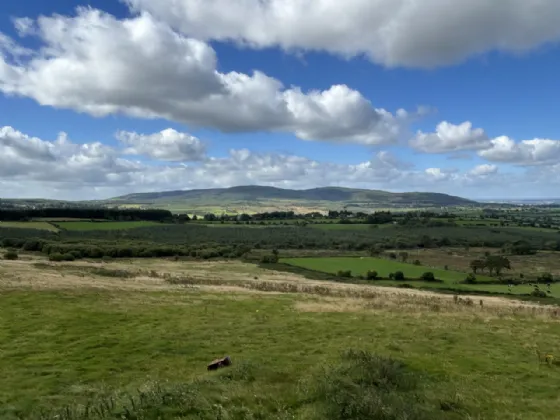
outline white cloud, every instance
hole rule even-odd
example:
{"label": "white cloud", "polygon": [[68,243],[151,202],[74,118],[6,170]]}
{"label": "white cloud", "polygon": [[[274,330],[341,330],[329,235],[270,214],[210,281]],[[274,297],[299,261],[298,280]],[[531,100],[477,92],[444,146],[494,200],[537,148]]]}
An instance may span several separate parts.
{"label": "white cloud", "polygon": [[257,48],[279,46],[286,50],[323,50],[346,56],[365,54],[373,61],[388,66],[430,67],[458,62],[468,57],[495,50],[515,53],[529,50],[550,41],[554,42],[560,40],[560,3],[556,0],[375,0],[263,0],[126,0],[135,10],[147,10],[189,35],[202,39],[227,41],[231,40]]}
{"label": "white cloud", "polygon": [[491,144],[490,140],[483,129],[479,128],[473,129],[471,122],[464,122],[458,125],[443,121],[436,128],[436,133],[424,133],[419,131],[414,138],[410,140],[410,146],[420,151],[427,153],[442,153],[457,152],[471,150],[477,150],[489,148]]}
{"label": "white cloud", "polygon": [[365,144],[381,144],[395,142],[411,115],[400,109],[395,115],[383,109],[376,108],[358,92],[345,85],[335,85],[323,91],[302,92],[298,87],[284,88],[281,82],[258,71],[250,75],[235,72],[219,73],[216,54],[209,44],[179,34],[147,13],[121,20],[101,11],[89,8],[78,8],[76,17],[56,16],[15,21],[21,33],[36,36],[42,45],[27,58],[20,50],[15,60],[15,51],[22,48],[5,36],[0,49],[0,90],[6,94],[32,98],[42,105],[70,109],[100,117],[117,113],[142,118],[162,118],[192,125],[215,128],[227,132],[254,131],[274,131],[291,132],[306,140],[350,141]]}
{"label": "white cloud", "polygon": [[[344,164],[318,161],[300,156],[270,153],[256,153],[247,149],[231,150],[226,157],[209,157],[197,162],[173,163],[174,147],[161,146],[162,133],[170,133],[171,137],[190,140],[187,134],[166,130],[150,135],[130,133],[123,136],[130,138],[137,153],[150,155],[155,161],[143,163],[124,157],[129,151],[126,147],[118,148],[110,147],[97,142],[81,144],[71,141],[65,133],[60,133],[56,140],[49,141],[29,136],[10,127],[2,127],[0,131],[0,185],[3,197],[39,196],[48,198],[81,199],[104,198],[133,192],[222,187],[253,184],[268,185],[289,188],[311,188],[321,186],[342,186],[400,191],[417,190],[445,192],[455,194],[468,193],[468,188],[479,186],[478,180],[484,178],[485,186],[492,185],[488,179],[496,175],[487,170],[489,176],[481,177],[482,169],[461,173],[453,169],[442,168],[418,169],[387,151],[380,151],[370,159],[360,163]],[[160,149],[160,160],[155,151],[149,152],[151,147]]]}
{"label": "white cloud", "polygon": [[116,136],[118,140],[129,147],[124,150],[123,154],[134,155],[144,155],[158,160],[174,162],[195,161],[204,159],[206,155],[206,146],[201,140],[189,134],[180,132],[173,129],[167,129],[160,132],[147,135],[133,132],[119,131]]}
{"label": "white cloud", "polygon": [[496,174],[498,171],[498,167],[495,165],[487,164],[483,164],[475,167],[471,170],[469,171],[469,175],[470,174],[477,177],[484,177],[489,175]]}
{"label": "white cloud", "polygon": [[520,142],[516,142],[512,139],[506,136],[502,136],[496,138],[491,141],[491,148],[479,152],[480,156],[490,161],[518,164],[523,166],[555,164],[560,162],[560,140],[542,139],[524,140]]}
{"label": "white cloud", "polygon": [[[19,193],[25,192],[26,183],[48,184],[53,183],[62,186],[66,185],[75,190],[86,189],[93,184],[105,183],[109,185],[114,185],[127,182],[142,167],[137,163],[119,157],[117,151],[98,142],[82,144],[72,143],[67,137],[65,133],[61,133],[56,141],[47,141],[24,134],[11,127],[0,127],[0,180],[22,183]],[[40,194],[45,193],[39,189]]]}

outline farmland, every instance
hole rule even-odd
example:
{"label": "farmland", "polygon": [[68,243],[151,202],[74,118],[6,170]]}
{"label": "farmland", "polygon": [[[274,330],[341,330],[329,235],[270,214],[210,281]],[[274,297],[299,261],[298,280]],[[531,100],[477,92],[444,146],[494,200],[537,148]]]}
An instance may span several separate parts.
{"label": "farmland", "polygon": [[20,222],[10,221],[0,221],[0,229],[2,228],[6,229],[11,228],[34,229],[50,231],[56,232],[58,229],[53,225],[47,222],[43,221]]}
{"label": "farmland", "polygon": [[[236,216],[207,215],[192,220],[184,215],[130,208],[121,210],[65,210],[67,214],[24,214],[26,220],[3,221],[0,234],[0,304],[4,310],[0,323],[0,372],[6,380],[0,385],[0,418],[83,420],[85,407],[97,407],[92,419],[226,418],[233,419],[340,419],[340,410],[350,405],[362,411],[362,418],[374,418],[379,404],[395,414],[387,418],[437,419],[501,418],[548,419],[560,408],[556,394],[560,371],[557,337],[560,315],[560,241],[556,231],[533,220],[535,226],[502,226],[506,219],[495,217],[481,227],[456,224],[449,215],[382,212],[348,218],[346,213],[301,215],[277,213]],[[232,356],[233,367],[208,374],[205,364],[224,355]],[[415,387],[377,387],[382,382],[407,383],[414,376]],[[37,222],[61,227],[55,232],[38,228]],[[465,283],[476,261],[475,283]],[[556,360],[537,358],[537,351],[556,356]],[[508,261],[497,273],[491,261]],[[419,280],[428,271],[439,281]],[[6,217],[19,218],[13,210]],[[400,270],[404,279],[393,277]]]}
{"label": "farmland", "polygon": [[[335,258],[291,258],[281,259],[280,262],[313,270],[335,274],[339,271],[344,270],[350,270],[353,274],[364,276],[368,270],[375,270],[380,277],[389,277],[390,273],[401,271],[409,278],[418,278],[427,271],[431,271],[437,279],[446,281],[450,283],[457,282],[464,280],[467,274],[463,272],[437,269],[379,258],[364,257],[354,258],[347,257]],[[492,279],[486,276],[479,276],[479,281],[491,281]]]}
{"label": "farmland", "polygon": [[[560,408],[556,395],[560,366],[540,363],[534,351],[560,352],[556,338],[560,332],[559,313],[555,308],[484,297],[484,305],[466,305],[447,296],[397,289],[313,281],[240,262],[177,262],[166,260],[125,260],[104,264],[86,262],[58,264],[49,263],[42,256],[22,254],[21,261],[4,261],[0,267],[0,303],[4,311],[0,323],[0,370],[4,379],[0,384],[0,418],[39,418],[40,412],[66,419],[77,418],[82,407],[98,408],[105,418],[119,418],[125,410],[147,419],[171,417],[214,419],[219,415],[234,419],[259,418],[338,419],[339,405],[379,398],[400,415],[415,412],[417,419],[509,418],[552,419]],[[389,379],[397,384],[401,375],[415,379],[414,388],[391,388],[391,398],[380,389],[366,388],[359,394],[345,394],[337,387],[377,380],[374,372],[393,366]],[[206,373],[206,362],[228,353],[235,365],[216,374]],[[364,405],[362,409],[371,418],[373,406]],[[375,376],[360,377],[366,370]]]}
{"label": "farmland", "polygon": [[135,229],[133,228],[156,226],[160,224],[156,222],[144,221],[103,221],[99,222],[83,221],[66,221],[62,222],[57,222],[56,225],[65,230],[74,231],[93,231],[116,230]]}

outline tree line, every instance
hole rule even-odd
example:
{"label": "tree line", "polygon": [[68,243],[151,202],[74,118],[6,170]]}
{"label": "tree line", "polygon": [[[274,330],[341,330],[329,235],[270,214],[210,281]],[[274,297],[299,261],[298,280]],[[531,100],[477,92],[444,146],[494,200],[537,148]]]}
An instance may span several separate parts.
{"label": "tree line", "polygon": [[162,222],[171,221],[175,218],[170,211],[159,209],[126,209],[104,208],[75,208],[52,207],[35,209],[25,208],[14,208],[10,209],[4,208],[0,209],[0,221],[27,221],[40,218],[49,219],[83,219],[100,220],[123,221],[158,221]]}

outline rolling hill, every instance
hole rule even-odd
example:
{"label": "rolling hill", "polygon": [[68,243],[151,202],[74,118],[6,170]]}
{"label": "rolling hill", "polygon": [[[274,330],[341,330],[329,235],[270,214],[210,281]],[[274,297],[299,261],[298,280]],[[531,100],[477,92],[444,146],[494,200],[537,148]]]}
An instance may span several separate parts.
{"label": "rolling hill", "polygon": [[178,206],[182,208],[193,208],[217,206],[242,206],[276,208],[280,209],[288,206],[324,209],[334,206],[338,208],[342,206],[347,206],[352,208],[371,207],[420,207],[465,206],[476,205],[476,202],[463,198],[440,193],[418,192],[396,193],[377,190],[356,189],[336,187],[327,187],[302,190],[285,189],[265,186],[240,186],[228,188],[185,190],[130,194],[110,199],[106,203],[126,205],[163,206],[169,207]]}

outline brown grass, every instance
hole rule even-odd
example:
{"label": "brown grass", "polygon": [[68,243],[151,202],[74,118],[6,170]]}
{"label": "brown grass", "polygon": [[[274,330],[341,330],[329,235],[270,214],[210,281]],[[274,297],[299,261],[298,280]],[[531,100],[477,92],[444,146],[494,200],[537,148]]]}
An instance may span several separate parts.
{"label": "brown grass", "polygon": [[[498,249],[492,248],[470,248],[468,251],[463,248],[439,248],[437,249],[421,249],[409,251],[409,260],[412,261],[416,259],[420,260],[423,266],[438,268],[444,268],[446,264],[450,269],[459,271],[470,272],[470,262],[474,259],[483,258],[486,251],[492,254],[500,253]],[[537,254],[525,256],[508,256],[511,262],[512,270],[506,270],[505,274],[517,276],[522,273],[527,277],[532,277],[539,273],[549,272],[555,275],[560,275],[560,252],[546,251],[539,251]]]}
{"label": "brown grass", "polygon": [[[514,317],[522,314],[549,319],[560,319],[560,308],[553,306],[489,296],[462,296],[458,299],[450,295],[421,290],[336,283],[306,279],[299,275],[277,272],[237,261],[221,262],[186,262],[151,259],[135,260],[119,260],[109,263],[79,261],[71,263],[51,263],[39,257],[28,258],[24,255],[22,259],[15,261],[0,261],[0,290],[9,288],[54,289],[74,289],[79,288],[145,291],[207,292],[228,294],[231,298],[254,295],[287,293],[300,295],[301,299],[297,299],[296,310],[307,312],[356,312],[385,310],[418,314],[429,312],[453,313],[476,317]],[[123,270],[126,274],[124,278],[99,276],[92,270],[101,267],[111,270]]]}

